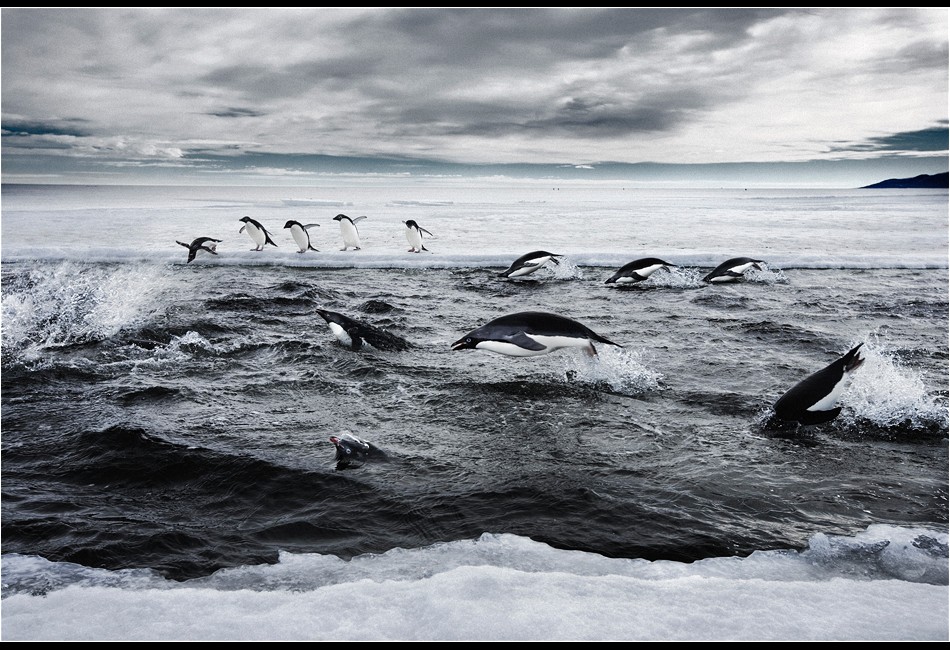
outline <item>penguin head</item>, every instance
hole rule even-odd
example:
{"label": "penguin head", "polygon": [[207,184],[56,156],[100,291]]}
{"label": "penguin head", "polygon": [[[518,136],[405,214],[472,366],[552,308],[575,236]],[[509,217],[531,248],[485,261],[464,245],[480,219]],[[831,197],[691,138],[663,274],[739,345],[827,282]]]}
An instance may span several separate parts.
{"label": "penguin head", "polygon": [[345,219],[350,221],[350,219],[347,215],[341,214],[339,214],[332,218],[336,221],[341,221]]}
{"label": "penguin head", "polygon": [[243,222],[246,224],[252,221],[252,219],[248,216],[243,216],[239,221]]}
{"label": "penguin head", "polygon": [[407,228],[412,229],[418,228],[418,224],[413,220],[408,220],[404,222]]}
{"label": "penguin head", "polygon": [[299,224],[299,222],[294,220],[288,220],[285,224],[284,228],[287,229]]}
{"label": "penguin head", "polygon": [[478,344],[488,340],[481,336],[480,337],[478,330],[474,330],[462,338],[452,344],[451,349],[455,351],[470,349],[477,349]]}
{"label": "penguin head", "polygon": [[329,441],[335,445],[335,460],[337,463],[337,469],[343,469],[349,467],[356,467],[364,463],[371,449],[371,445],[351,434],[344,433],[339,436],[330,436]]}

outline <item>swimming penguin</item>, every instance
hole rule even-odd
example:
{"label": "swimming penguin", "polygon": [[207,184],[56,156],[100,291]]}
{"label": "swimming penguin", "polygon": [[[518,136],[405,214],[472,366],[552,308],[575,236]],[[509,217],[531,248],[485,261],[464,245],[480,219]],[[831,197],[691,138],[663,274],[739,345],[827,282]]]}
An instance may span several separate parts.
{"label": "swimming penguin", "polygon": [[605,281],[606,284],[627,285],[638,283],[650,277],[653,273],[662,268],[669,267],[675,267],[676,265],[666,262],[658,258],[651,257],[649,258],[644,258],[633,261],[623,266],[613,275]]}
{"label": "swimming penguin", "polygon": [[737,257],[725,261],[704,277],[702,281],[713,283],[720,283],[737,281],[742,277],[745,271],[751,268],[762,270],[760,264],[765,263],[761,260],[757,260],[749,257]]}
{"label": "swimming penguin", "polygon": [[247,216],[243,216],[239,221],[244,222],[245,225],[240,228],[239,233],[246,229],[249,235],[256,245],[255,251],[262,251],[266,243],[277,247],[277,244],[272,240],[269,232],[257,221]]}
{"label": "swimming penguin", "polygon": [[860,355],[861,342],[846,354],[823,369],[809,376],[794,386],[775,402],[773,407],[775,415],[778,419],[786,421],[796,421],[803,425],[811,425],[829,422],[838,416],[842,409],[834,405],[849,383],[852,375],[865,361]]}
{"label": "swimming penguin", "polygon": [[556,264],[560,264],[557,258],[563,255],[551,253],[546,251],[533,251],[522,256],[515,260],[507,270],[501,273],[501,277],[511,278],[520,277],[533,273],[544,266],[549,262]]}
{"label": "swimming penguin", "polygon": [[405,234],[406,238],[410,245],[409,252],[413,252],[417,253],[429,250],[424,247],[422,234],[425,233],[434,236],[427,230],[418,226],[417,222],[413,220],[408,220],[404,222],[406,227]]}
{"label": "swimming penguin", "polygon": [[319,251],[311,244],[309,236],[308,229],[315,226],[319,226],[321,224],[310,224],[304,225],[297,221],[293,220],[288,220],[283,228],[289,228],[294,239],[299,248],[298,253],[304,253],[308,250]]}
{"label": "swimming penguin", "polygon": [[497,318],[480,327],[473,330],[451,345],[453,350],[476,349],[489,351],[504,355],[521,357],[544,355],[562,348],[573,347],[582,348],[588,356],[598,355],[593,343],[596,341],[620,347],[624,347],[607,339],[581,324],[569,318],[555,314],[540,312],[520,312]]}
{"label": "swimming penguin", "polygon": [[216,250],[216,243],[220,243],[222,240],[215,239],[208,237],[200,237],[195,239],[189,244],[178,241],[175,242],[189,249],[187,264],[193,261],[200,250],[206,251],[211,254],[217,255]]}
{"label": "swimming penguin", "polygon": [[358,230],[355,224],[361,220],[366,219],[366,216],[360,216],[352,219],[346,215],[342,214],[338,214],[332,219],[339,221],[341,232],[344,242],[344,246],[340,250],[345,251],[351,247],[356,250],[360,250],[361,246],[360,238]]}
{"label": "swimming penguin", "polygon": [[330,436],[329,441],[335,445],[335,458],[337,470],[358,468],[371,459],[386,459],[385,453],[377,447],[367,442],[350,433],[346,432],[338,436]]}
{"label": "swimming penguin", "polygon": [[340,343],[353,350],[360,350],[363,346],[364,342],[379,350],[392,351],[408,350],[411,346],[408,341],[371,325],[356,320],[336,312],[320,309],[315,310],[326,322],[330,330]]}

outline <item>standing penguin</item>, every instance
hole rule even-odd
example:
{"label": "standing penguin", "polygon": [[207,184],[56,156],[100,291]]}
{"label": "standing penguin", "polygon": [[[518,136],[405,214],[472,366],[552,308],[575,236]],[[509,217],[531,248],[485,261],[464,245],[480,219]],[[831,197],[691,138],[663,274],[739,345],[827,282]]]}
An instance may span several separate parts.
{"label": "standing penguin", "polygon": [[311,245],[308,229],[315,226],[319,226],[321,224],[310,224],[304,225],[297,221],[293,220],[288,220],[283,228],[289,228],[294,239],[299,248],[298,253],[303,253],[308,250],[319,251]]}
{"label": "standing penguin", "polygon": [[245,225],[240,228],[239,233],[246,229],[249,235],[256,245],[255,251],[262,251],[266,243],[277,247],[277,245],[272,239],[269,232],[257,221],[247,216],[243,216],[239,221],[244,222]]}
{"label": "standing penguin", "polygon": [[365,215],[350,219],[347,215],[339,214],[332,218],[340,223],[341,232],[344,242],[344,246],[340,250],[345,251],[351,247],[359,251],[361,247],[360,236],[355,224],[361,220],[366,219]]}
{"label": "standing penguin", "polygon": [[422,234],[425,233],[434,236],[431,232],[419,226],[415,220],[408,220],[404,222],[406,227],[405,233],[406,238],[410,245],[408,252],[413,252],[418,253],[424,250],[429,251],[424,247]]}

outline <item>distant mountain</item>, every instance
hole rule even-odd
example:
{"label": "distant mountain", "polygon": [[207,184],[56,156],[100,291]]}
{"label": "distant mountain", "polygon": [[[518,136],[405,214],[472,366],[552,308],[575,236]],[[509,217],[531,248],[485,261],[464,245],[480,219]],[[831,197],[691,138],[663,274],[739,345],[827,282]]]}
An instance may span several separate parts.
{"label": "distant mountain", "polygon": [[923,174],[912,178],[898,179],[891,179],[863,187],[860,189],[877,188],[883,188],[887,189],[900,188],[911,188],[915,189],[926,188],[942,188],[947,189],[950,185],[950,172],[939,173],[941,174],[929,175]]}

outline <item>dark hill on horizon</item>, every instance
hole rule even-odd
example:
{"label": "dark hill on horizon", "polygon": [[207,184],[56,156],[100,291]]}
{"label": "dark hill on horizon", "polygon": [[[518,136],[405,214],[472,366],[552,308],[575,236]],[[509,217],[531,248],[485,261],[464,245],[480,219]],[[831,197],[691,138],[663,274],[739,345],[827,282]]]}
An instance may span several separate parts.
{"label": "dark hill on horizon", "polygon": [[860,189],[877,188],[891,189],[896,188],[900,189],[909,188],[946,188],[950,187],[950,171],[938,174],[930,175],[922,174],[912,178],[898,179],[890,179],[860,188]]}

